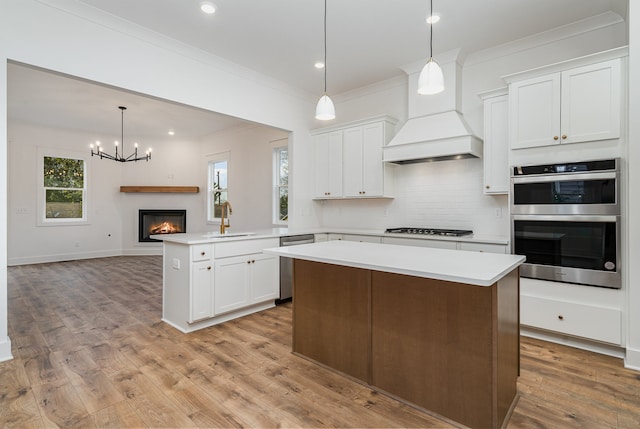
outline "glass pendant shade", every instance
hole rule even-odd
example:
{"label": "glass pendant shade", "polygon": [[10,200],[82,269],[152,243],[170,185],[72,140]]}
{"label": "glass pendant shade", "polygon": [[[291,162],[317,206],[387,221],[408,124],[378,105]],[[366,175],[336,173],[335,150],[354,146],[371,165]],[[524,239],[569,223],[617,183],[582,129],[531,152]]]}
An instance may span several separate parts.
{"label": "glass pendant shade", "polygon": [[335,119],[336,115],[335,114],[335,109],[333,101],[331,100],[329,96],[325,94],[320,99],[317,104],[316,109],[316,119],[321,120],[330,120]]}
{"label": "glass pendant shade", "polygon": [[418,93],[424,95],[430,95],[439,93],[444,90],[444,79],[442,70],[436,61],[431,57],[423,68],[419,76],[418,83]]}

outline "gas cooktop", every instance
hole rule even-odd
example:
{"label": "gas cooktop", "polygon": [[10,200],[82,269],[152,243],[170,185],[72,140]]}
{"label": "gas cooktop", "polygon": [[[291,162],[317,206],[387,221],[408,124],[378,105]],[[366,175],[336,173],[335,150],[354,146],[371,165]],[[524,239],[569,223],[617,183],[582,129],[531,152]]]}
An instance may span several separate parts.
{"label": "gas cooktop", "polygon": [[411,234],[422,235],[429,235],[452,236],[456,237],[473,234],[473,231],[469,230],[443,229],[425,228],[402,227],[400,228],[390,228],[385,231],[387,233]]}

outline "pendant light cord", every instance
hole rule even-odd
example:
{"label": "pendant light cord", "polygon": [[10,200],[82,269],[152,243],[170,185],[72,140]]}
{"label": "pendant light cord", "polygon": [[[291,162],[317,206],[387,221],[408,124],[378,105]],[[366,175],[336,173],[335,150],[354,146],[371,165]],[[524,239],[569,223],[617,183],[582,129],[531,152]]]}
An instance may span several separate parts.
{"label": "pendant light cord", "polygon": [[433,0],[431,0],[430,3],[431,12],[430,13],[430,21],[431,19],[430,26],[430,59],[432,59],[432,55],[433,47],[432,49],[433,35]]}
{"label": "pendant light cord", "polygon": [[327,86],[327,0],[324,0],[324,92],[326,96]]}

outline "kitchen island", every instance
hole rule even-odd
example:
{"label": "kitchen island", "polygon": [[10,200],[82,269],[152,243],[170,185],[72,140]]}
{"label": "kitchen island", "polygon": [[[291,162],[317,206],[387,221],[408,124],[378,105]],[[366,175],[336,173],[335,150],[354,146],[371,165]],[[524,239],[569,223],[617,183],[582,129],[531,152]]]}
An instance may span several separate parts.
{"label": "kitchen island", "polygon": [[381,392],[458,423],[475,428],[498,428],[505,425],[517,400],[516,382],[519,371],[519,266],[524,260],[523,256],[354,242],[334,241],[282,248],[266,249],[265,252],[294,259],[293,352],[354,378]]}

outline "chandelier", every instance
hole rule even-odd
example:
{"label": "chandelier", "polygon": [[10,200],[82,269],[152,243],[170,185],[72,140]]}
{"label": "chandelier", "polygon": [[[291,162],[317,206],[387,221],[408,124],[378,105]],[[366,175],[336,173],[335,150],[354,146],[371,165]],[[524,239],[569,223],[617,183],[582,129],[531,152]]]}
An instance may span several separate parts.
{"label": "chandelier", "polygon": [[134,152],[128,156],[124,157],[124,112],[127,108],[124,106],[117,107],[121,110],[121,138],[120,142],[122,145],[121,153],[118,152],[119,141],[115,141],[115,156],[104,152],[103,146],[101,146],[99,140],[96,145],[90,144],[91,152],[91,156],[99,156],[101,160],[104,158],[119,162],[128,162],[142,160],[150,161],[151,157],[151,148],[147,149],[144,156],[138,156],[138,144],[134,142]]}

